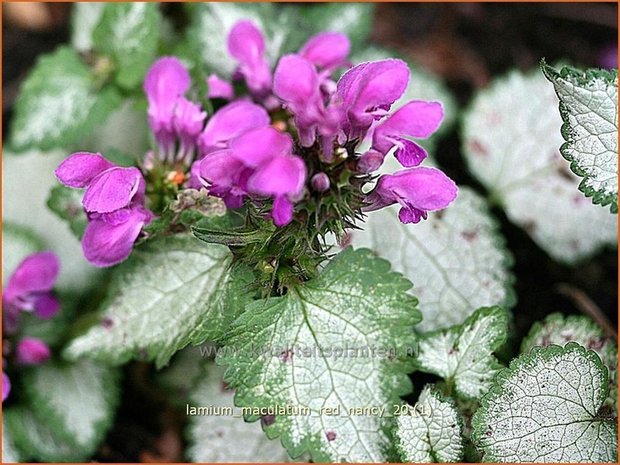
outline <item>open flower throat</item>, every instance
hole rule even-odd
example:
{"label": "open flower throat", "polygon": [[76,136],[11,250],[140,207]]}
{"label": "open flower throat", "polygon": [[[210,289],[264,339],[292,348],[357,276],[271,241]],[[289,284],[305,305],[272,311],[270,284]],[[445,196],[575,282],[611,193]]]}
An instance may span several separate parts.
{"label": "open flower throat", "polygon": [[[416,223],[427,217],[427,212],[444,208],[457,197],[456,186],[440,169],[420,167],[428,153],[412,139],[425,139],[436,131],[444,117],[441,103],[413,100],[397,108],[391,108],[408,86],[409,71],[404,61],[392,59],[363,63],[352,68],[347,58],[351,44],[344,34],[327,32],[312,37],[298,52],[282,56],[273,70],[266,58],[264,36],[251,21],[239,21],[228,36],[228,52],[238,64],[231,83],[215,75],[208,76],[208,96],[196,95],[187,67],[176,57],[162,57],[152,65],[143,84],[148,102],[148,120],[155,142],[138,167],[118,167],[101,155],[81,152],[69,156],[56,171],[57,178],[68,187],[85,189],[83,204],[89,220],[82,242],[86,258],[97,266],[110,266],[125,260],[152,219],[165,217],[172,201],[178,207],[188,191],[196,198],[198,190],[222,200],[239,221],[224,230],[200,221],[194,231],[200,239],[228,244],[236,257],[281,283],[289,276],[308,278],[327,251],[325,240],[329,233],[342,240],[348,228],[359,227],[365,213],[398,203],[402,223]],[[404,168],[392,174],[374,174],[392,153]],[[201,103],[205,97],[211,100],[208,111]],[[344,71],[338,80],[333,76]],[[358,149],[364,143],[367,150]]]}

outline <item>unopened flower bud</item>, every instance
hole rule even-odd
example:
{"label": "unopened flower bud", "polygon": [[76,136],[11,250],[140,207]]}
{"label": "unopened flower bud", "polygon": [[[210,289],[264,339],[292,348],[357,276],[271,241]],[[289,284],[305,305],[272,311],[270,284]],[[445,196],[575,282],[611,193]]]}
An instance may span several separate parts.
{"label": "unopened flower bud", "polygon": [[330,189],[330,182],[329,178],[325,172],[319,172],[314,175],[311,179],[311,183],[312,189],[318,192],[324,192]]}
{"label": "unopened flower bud", "polygon": [[364,173],[368,173],[376,171],[383,163],[385,156],[381,153],[374,150],[370,150],[361,156],[357,164],[357,170]]}

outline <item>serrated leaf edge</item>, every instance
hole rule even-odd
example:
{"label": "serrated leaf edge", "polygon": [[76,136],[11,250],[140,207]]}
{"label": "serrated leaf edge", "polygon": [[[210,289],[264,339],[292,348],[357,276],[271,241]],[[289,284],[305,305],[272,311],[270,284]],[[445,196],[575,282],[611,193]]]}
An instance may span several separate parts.
{"label": "serrated leaf edge", "polygon": [[[295,445],[289,434],[263,426],[262,429],[270,440],[279,438],[281,444],[292,458],[296,459],[308,453],[314,463],[325,463],[331,461],[331,457],[325,452],[319,448],[315,447],[313,443],[319,441],[316,437],[307,435]],[[368,248],[353,249],[350,245],[333,258],[325,268],[324,273],[330,267],[335,266],[339,260],[344,260],[348,255],[357,254],[364,258],[377,263],[376,273],[391,276],[398,281],[398,285],[404,293],[414,286],[405,276],[398,272],[392,271],[390,262],[378,256]],[[235,389],[234,403],[235,407],[245,407],[240,400],[239,389],[249,390],[257,384],[239,384],[232,361],[222,352],[223,356],[218,355],[215,360],[216,365],[226,367],[223,377],[224,381],[231,387]],[[406,373],[413,371],[413,362],[406,361],[398,366],[391,364],[391,372],[400,374],[399,380],[394,380],[393,393],[394,402],[400,401],[399,397],[409,394],[413,388]],[[273,306],[280,304],[286,296],[272,297],[251,302],[241,314],[231,325],[229,336],[243,319],[258,305],[267,305],[271,300]],[[417,306],[417,297],[407,294],[408,300],[412,306],[411,313],[412,325],[419,323],[421,315]],[[393,438],[393,425],[387,422],[383,425],[382,430],[388,438]],[[258,421],[258,417],[247,416],[244,421],[251,422]],[[385,450],[386,455],[392,455],[389,450]],[[415,334],[412,329],[411,337],[415,339]],[[229,340],[225,335],[223,341]],[[305,290],[312,286],[305,286]],[[390,441],[393,448],[394,441]]]}
{"label": "serrated leaf edge", "polygon": [[[521,355],[511,361],[509,367],[503,369],[496,375],[493,385],[487,393],[481,398],[479,407],[472,417],[472,432],[471,436],[473,444],[483,453],[483,462],[498,462],[498,458],[493,455],[487,448],[479,445],[486,426],[485,418],[486,412],[490,404],[503,394],[503,386],[510,378],[514,374],[526,364],[532,362],[535,358],[539,357],[544,361],[548,361],[558,355],[568,353],[572,351],[578,352],[593,361],[602,374],[603,378],[601,393],[599,396],[599,402],[602,406],[608,393],[608,371],[598,355],[594,351],[588,350],[576,342],[568,342],[564,347],[557,345],[551,345],[544,347],[534,347],[530,353]],[[617,425],[614,421],[613,426],[617,429]],[[591,421],[598,421],[594,419]]]}
{"label": "serrated leaf edge", "polygon": [[545,62],[544,57],[540,63],[540,67],[544,75],[552,84],[559,101],[559,110],[563,123],[561,129],[561,134],[565,141],[560,148],[560,153],[570,164],[570,168],[573,173],[582,178],[579,184],[578,188],[586,197],[591,198],[593,204],[603,207],[610,205],[610,209],[611,213],[618,214],[618,199],[617,195],[609,194],[604,194],[592,188],[587,186],[587,173],[579,167],[579,161],[570,155],[569,150],[572,143],[571,127],[569,121],[569,112],[561,98],[555,86],[555,81],[560,79],[564,80],[568,78],[575,81],[579,85],[586,85],[593,79],[600,79],[612,84],[617,78],[617,70],[607,70],[594,68],[583,71],[578,70],[568,66],[564,66],[559,72]]}
{"label": "serrated leaf edge", "polygon": [[[455,337],[457,341],[465,331],[467,325],[472,325],[478,320],[497,313],[497,315],[505,324],[506,329],[509,322],[509,311],[500,306],[491,306],[489,307],[481,307],[475,310],[463,323],[440,329],[424,333],[420,335],[421,340],[430,339],[439,335],[445,335],[454,331]],[[493,353],[501,348],[507,339],[507,329],[497,336],[491,343],[489,347],[491,351],[489,357],[491,365],[497,368],[501,368],[502,366]],[[427,367],[423,365],[415,358],[413,362],[416,370],[433,374],[437,374],[432,367]],[[464,399],[469,400],[476,400],[476,398],[462,392],[455,383],[454,387],[457,394]]]}
{"label": "serrated leaf edge", "polygon": [[[422,392],[428,388],[429,392],[429,396],[433,396],[439,403],[447,403],[456,413],[457,421],[460,433],[459,439],[461,442],[461,452],[455,461],[455,463],[463,459],[465,450],[463,438],[463,430],[464,424],[462,415],[457,407],[456,402],[452,397],[444,395],[437,387],[436,385],[428,383],[423,387]],[[395,441],[395,446],[401,460],[405,460],[407,453],[402,446],[402,442],[399,437]],[[396,424],[394,435],[398,437],[398,424]],[[430,451],[429,454],[435,459],[434,455]],[[429,443],[429,448],[432,448]]]}

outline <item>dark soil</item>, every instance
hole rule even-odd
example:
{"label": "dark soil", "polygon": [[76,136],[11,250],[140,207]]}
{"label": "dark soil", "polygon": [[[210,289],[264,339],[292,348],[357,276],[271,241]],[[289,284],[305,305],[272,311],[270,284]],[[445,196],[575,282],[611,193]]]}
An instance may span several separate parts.
{"label": "dark soil", "polygon": [[[583,66],[599,66],[599,58],[605,47],[617,43],[617,4],[474,4],[400,4],[380,4],[377,9],[373,40],[398,51],[443,77],[461,105],[467,105],[474,91],[513,68],[525,70],[535,68],[542,56],[551,62],[562,58]],[[508,222],[502,211],[495,210],[508,246],[515,258],[513,269],[518,302],[514,310],[514,334],[517,341],[525,335],[533,322],[552,312],[579,313],[584,311],[584,295],[593,302],[601,315],[617,328],[617,255],[615,250],[606,250],[574,267],[561,266],[553,261],[519,228]],[[120,462],[151,461],[181,461],[182,424],[183,416],[166,404],[165,398],[152,381],[153,366],[135,361],[125,366],[123,397],[114,426],[94,460]],[[5,134],[20,83],[38,56],[67,41],[69,36],[67,5],[54,5],[52,20],[47,30],[33,31],[17,25],[5,14],[3,29],[3,130]],[[459,183],[477,187],[480,192],[485,192],[468,174],[460,152],[461,142],[456,128],[442,140],[436,155],[449,175]],[[166,5],[166,12],[180,18],[180,5]],[[415,374],[415,386],[419,388],[432,379]],[[560,291],[559,284],[565,284],[569,294]]]}

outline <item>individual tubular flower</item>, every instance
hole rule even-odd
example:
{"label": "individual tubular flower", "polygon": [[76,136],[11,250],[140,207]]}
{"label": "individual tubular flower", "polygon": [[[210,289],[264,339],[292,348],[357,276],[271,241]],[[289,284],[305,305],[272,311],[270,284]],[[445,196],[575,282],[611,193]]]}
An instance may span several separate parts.
{"label": "individual tubular flower", "polygon": [[133,246],[143,227],[153,219],[153,214],[144,207],[145,195],[145,182],[141,172],[135,167],[126,168],[117,166],[105,159],[102,155],[85,152],[79,152],[72,155],[62,162],[55,173],[60,182],[69,187],[86,189],[82,202],[89,221],[82,239],[83,252],[88,261],[96,266],[103,267],[112,266],[125,260],[131,253]]}
{"label": "individual tubular flower", "polygon": [[31,337],[24,337],[19,342],[17,346],[16,353],[17,363],[24,365],[37,365],[47,362],[51,357],[51,351],[48,345],[43,341],[37,338]]}
{"label": "individual tubular flower", "polygon": [[12,332],[16,329],[20,311],[33,312],[40,318],[49,320],[56,314],[59,308],[59,303],[52,291],[60,269],[58,258],[51,252],[47,251],[31,255],[24,259],[9,278],[2,297],[3,305],[3,318],[5,331]]}
{"label": "individual tubular flower", "polygon": [[250,91],[256,97],[264,97],[269,93],[271,86],[271,73],[268,60],[265,56],[265,41],[262,33],[251,20],[238,21],[230,32],[228,38],[227,44],[229,53],[239,62],[238,72],[243,76]]}
{"label": "individual tubular flower", "polygon": [[296,126],[298,130],[301,146],[308,147],[313,145],[316,139],[317,133],[324,138],[323,143],[327,156],[331,156],[331,144],[333,137],[338,133],[339,127],[340,113],[337,107],[326,107],[320,87],[320,77],[314,65],[308,60],[299,55],[291,54],[282,57],[277,65],[274,77],[274,94],[286,103],[288,108],[294,116]]}
{"label": "individual tubular flower", "polygon": [[405,92],[409,79],[409,71],[405,62],[397,59],[388,59],[378,61],[362,63],[346,71],[338,82],[333,101],[341,106],[343,111],[341,123],[344,133],[350,140],[362,138],[375,121],[387,115],[392,104]]}
{"label": "individual tubular flower", "polygon": [[210,194],[223,198],[229,208],[239,208],[247,195],[257,200],[261,197],[274,197],[272,217],[276,226],[284,226],[292,220],[293,212],[293,203],[302,193],[306,177],[306,169],[303,160],[292,153],[293,144],[289,135],[281,133],[268,125],[250,130],[230,141],[229,148],[208,154],[199,163],[200,177]]}
{"label": "individual tubular flower", "polygon": [[454,182],[438,169],[419,167],[402,170],[390,175],[384,175],[380,177],[375,188],[369,193],[366,199],[367,205],[363,210],[368,211],[374,211],[396,203],[400,204],[399,218],[402,223],[417,223],[422,219],[426,219],[428,211],[440,210],[448,206],[456,197],[458,189]]}
{"label": "individual tubular flower", "polygon": [[426,150],[407,137],[412,137],[424,139],[429,137],[439,128],[444,115],[442,105],[438,102],[432,102],[412,100],[382,121],[374,128],[371,149],[361,157],[358,167],[365,172],[371,172],[379,168],[384,158],[392,148],[396,148],[394,155],[401,164],[406,167],[419,166],[427,156]]}
{"label": "individual tubular flower", "polygon": [[323,102],[319,87],[319,81],[317,71],[310,61],[298,55],[292,54],[282,57],[277,66],[274,77],[274,94],[284,101],[294,116],[301,144],[307,147],[314,143],[316,126],[323,110]]}
{"label": "individual tubular flower", "polygon": [[[158,143],[160,159],[170,161],[189,158],[193,155],[193,151],[197,138],[203,127],[207,113],[203,112],[199,104],[190,101],[183,96],[191,87],[191,80],[188,70],[176,57],[162,57],[153,64],[145,77],[144,88],[148,103],[148,116],[150,127]],[[179,149],[175,157],[175,150],[177,139],[179,140]]]}
{"label": "individual tubular flower", "polygon": [[177,98],[182,97],[191,85],[191,79],[189,73],[182,63],[175,57],[162,57],[153,64],[146,75],[144,83],[144,90],[146,94],[148,103],[148,119],[151,128],[160,145],[167,151],[174,142],[174,134],[173,121]]}

